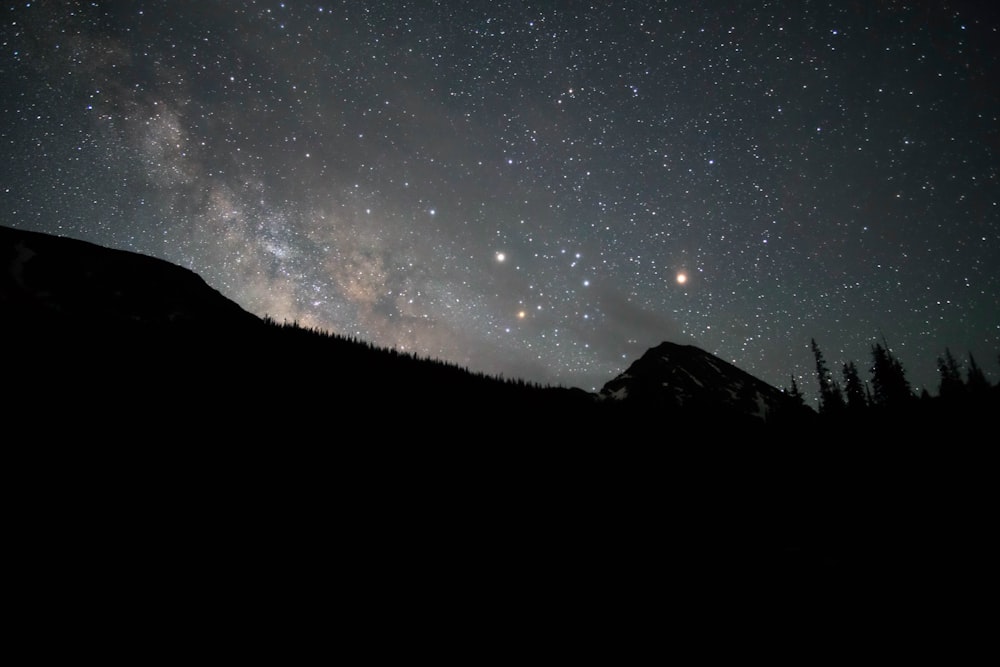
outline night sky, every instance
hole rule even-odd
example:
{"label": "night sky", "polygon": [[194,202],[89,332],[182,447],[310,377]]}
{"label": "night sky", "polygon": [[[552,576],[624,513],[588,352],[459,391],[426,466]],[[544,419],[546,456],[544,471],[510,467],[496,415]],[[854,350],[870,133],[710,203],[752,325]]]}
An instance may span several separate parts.
{"label": "night sky", "polygon": [[0,223],[150,254],[192,269],[247,310],[461,364],[473,370],[546,383],[597,389],[649,348],[665,340],[697,345],[782,388],[793,374],[809,396],[817,390],[810,339],[815,337],[832,369],[851,359],[867,370],[871,345],[885,337],[915,387],[937,392],[936,358],[948,347],[960,359],[971,350],[991,381],[997,381],[1000,346],[1000,90],[998,10],[991,2],[796,1],[792,2],[432,2],[124,1],[114,2],[4,2],[0,19]]}

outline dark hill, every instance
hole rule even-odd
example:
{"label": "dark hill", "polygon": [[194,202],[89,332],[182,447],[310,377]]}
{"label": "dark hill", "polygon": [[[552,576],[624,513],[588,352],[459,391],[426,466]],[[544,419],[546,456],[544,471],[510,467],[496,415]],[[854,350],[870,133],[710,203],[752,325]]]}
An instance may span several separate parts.
{"label": "dark hill", "polygon": [[373,426],[364,437],[429,436],[437,440],[448,439],[457,419],[491,419],[491,433],[509,423],[512,433],[532,422],[575,424],[568,414],[594,402],[594,397],[579,390],[541,387],[474,374],[456,366],[375,347],[359,341],[257,318],[217,292],[191,271],[154,258],[65,238],[0,227],[0,316],[8,358],[7,376],[13,385],[9,400],[25,415],[40,410],[77,415],[77,426],[100,419],[113,428],[152,418],[168,429],[222,429],[229,433],[277,434],[306,420],[353,420],[360,414],[371,415]]}
{"label": "dark hill", "polygon": [[157,258],[99,246],[83,241],[4,227],[0,227],[0,301],[7,317],[20,317],[53,322],[91,322],[110,321],[124,327],[191,326],[227,328],[252,327],[260,323],[258,319],[210,287],[195,273]]}

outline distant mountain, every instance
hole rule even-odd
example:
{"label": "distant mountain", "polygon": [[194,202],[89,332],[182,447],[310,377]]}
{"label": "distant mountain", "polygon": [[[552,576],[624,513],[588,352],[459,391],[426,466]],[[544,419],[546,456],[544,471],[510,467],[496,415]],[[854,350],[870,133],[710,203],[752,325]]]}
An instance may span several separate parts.
{"label": "distant mountain", "polygon": [[637,406],[655,408],[668,412],[720,413],[729,416],[767,420],[777,415],[785,415],[801,409],[787,394],[731,364],[695,346],[664,342],[645,353],[624,372],[603,386],[599,396],[608,401],[619,401]]}

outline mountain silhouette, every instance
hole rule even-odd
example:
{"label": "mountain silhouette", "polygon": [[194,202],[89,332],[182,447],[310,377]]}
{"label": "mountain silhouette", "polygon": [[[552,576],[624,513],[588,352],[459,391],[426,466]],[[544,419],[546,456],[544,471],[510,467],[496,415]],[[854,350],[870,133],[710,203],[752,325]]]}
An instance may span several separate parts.
{"label": "mountain silhouette", "polygon": [[473,373],[457,366],[373,346],[364,342],[257,317],[217,292],[191,271],[152,257],[49,235],[0,226],[0,319],[8,352],[7,373],[14,386],[11,403],[22,413],[57,411],[76,415],[75,425],[93,423],[96,416],[114,410],[107,421],[118,425],[153,419],[171,429],[210,428],[272,436],[304,419],[376,412],[379,436],[431,434],[437,440],[448,439],[456,418],[533,421],[538,429],[577,424],[585,415],[570,415],[596,399],[582,390],[540,386]]}
{"label": "mountain silhouette", "polygon": [[960,538],[936,541],[940,525],[963,525],[913,485],[928,477],[919,453],[875,446],[863,451],[811,434],[813,411],[793,405],[784,393],[701,349],[664,342],[652,348],[596,394],[497,378],[248,313],[189,271],[158,259],[63,238],[0,226],[0,329],[3,333],[4,437],[16,454],[30,460],[18,468],[30,506],[21,512],[42,548],[35,559],[49,572],[64,572],[66,557],[83,577],[52,580],[67,587],[85,580],[146,582],[157,571],[156,595],[208,587],[235,600],[254,599],[268,604],[289,605],[286,590],[310,591],[318,580],[338,579],[337,593],[364,612],[379,600],[410,600],[407,613],[421,614],[420,600],[480,597],[511,605],[544,592],[571,607],[630,609],[629,623],[651,623],[641,612],[653,601],[684,605],[690,615],[714,613],[719,600],[771,600],[796,613],[818,599],[828,612],[853,604],[871,583],[905,601],[909,583]]}
{"label": "mountain silhouette", "polygon": [[0,226],[0,301],[7,317],[32,317],[41,320],[107,320],[135,326],[180,325],[187,324],[231,328],[253,326],[258,319],[207,285],[201,277],[189,270],[156,258],[126,251],[107,248],[83,241]]}
{"label": "mountain silhouette", "polygon": [[[540,387],[516,380],[503,381],[451,365],[374,347],[359,341],[258,318],[210,287],[196,273],[159,259],[71,239],[0,226],[0,310],[8,347],[19,350],[10,369],[37,389],[30,395],[62,396],[78,411],[88,411],[93,400],[119,401],[148,413],[164,405],[180,423],[188,420],[191,409],[207,417],[203,405],[218,406],[223,398],[244,414],[274,414],[371,406],[424,421],[444,405],[464,414],[499,420],[530,419],[534,429],[593,437],[608,403],[620,403],[655,415],[670,414],[677,417],[713,415],[715,425],[767,420],[788,402],[782,392],[698,348],[664,343],[649,351],[595,395],[578,389]],[[74,381],[88,384],[87,391],[65,391]],[[418,423],[412,428],[444,431],[441,425]]]}
{"label": "mountain silhouette", "polygon": [[629,402],[648,408],[673,413],[708,413],[742,421],[753,419],[764,421],[777,415],[787,415],[799,410],[799,406],[785,393],[729,363],[694,346],[664,342],[650,349],[618,376],[604,385],[599,395],[608,400]]}

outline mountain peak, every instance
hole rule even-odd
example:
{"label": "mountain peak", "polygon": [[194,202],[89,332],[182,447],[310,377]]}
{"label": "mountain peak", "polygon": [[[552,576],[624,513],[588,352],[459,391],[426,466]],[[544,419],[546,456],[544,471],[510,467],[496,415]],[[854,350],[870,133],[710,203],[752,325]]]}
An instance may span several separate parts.
{"label": "mountain peak", "polygon": [[792,407],[792,400],[787,394],[731,364],[693,345],[683,345],[665,341],[648,350],[622,373],[603,386],[600,395],[605,399],[656,407],[669,411],[682,409],[702,413],[719,413],[765,420],[778,411]]}

